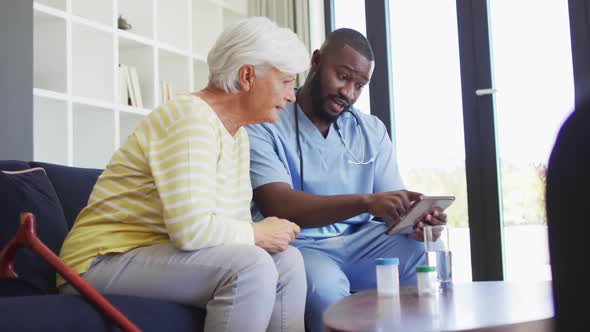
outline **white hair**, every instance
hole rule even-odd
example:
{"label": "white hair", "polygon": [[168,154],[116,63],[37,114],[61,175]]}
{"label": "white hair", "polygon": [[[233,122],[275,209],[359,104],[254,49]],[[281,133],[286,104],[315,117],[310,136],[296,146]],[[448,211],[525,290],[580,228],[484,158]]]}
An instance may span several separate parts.
{"label": "white hair", "polygon": [[271,66],[284,73],[296,74],[307,70],[310,64],[309,54],[304,44],[292,30],[279,27],[276,23],[265,17],[251,17],[237,22],[227,27],[218,38],[207,56],[207,61],[209,68],[209,83],[229,93],[239,93],[238,77],[240,68],[245,65],[250,65],[254,66],[257,74],[263,75],[266,67]]}

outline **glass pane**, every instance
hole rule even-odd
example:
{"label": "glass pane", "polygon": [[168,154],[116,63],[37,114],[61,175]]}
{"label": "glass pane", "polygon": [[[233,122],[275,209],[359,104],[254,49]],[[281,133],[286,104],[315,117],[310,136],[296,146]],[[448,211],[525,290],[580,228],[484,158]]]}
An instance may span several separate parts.
{"label": "glass pane", "polygon": [[504,248],[505,274],[507,280],[551,280],[551,273],[549,261],[544,197],[545,179],[548,158],[558,130],[574,105],[573,75],[567,1],[511,0],[489,0],[489,8],[494,84],[498,91],[495,96],[498,150],[500,163],[504,232]]}
{"label": "glass pane", "polygon": [[[365,4],[365,0],[333,0],[334,12],[334,25],[335,29],[342,28],[350,28],[358,31],[366,36]],[[369,87],[368,85],[363,88],[361,95],[355,104],[356,108],[365,113],[370,113],[370,94]]]}
{"label": "glass pane", "polygon": [[449,223],[453,228],[451,232],[451,249],[453,253],[453,280],[471,280],[471,263],[468,219],[461,86],[456,9],[455,0],[408,1],[404,0],[390,0],[391,67],[393,80],[394,130],[400,169],[408,189],[418,191],[428,195],[455,195],[456,201],[447,211]]}

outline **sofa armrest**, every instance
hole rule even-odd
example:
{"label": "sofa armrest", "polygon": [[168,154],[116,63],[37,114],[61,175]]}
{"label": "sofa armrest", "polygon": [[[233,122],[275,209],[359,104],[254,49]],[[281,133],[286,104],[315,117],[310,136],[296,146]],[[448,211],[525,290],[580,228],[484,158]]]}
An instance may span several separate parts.
{"label": "sofa armrest", "polygon": [[20,214],[20,226],[14,238],[10,240],[6,246],[0,253],[0,278],[7,278],[12,279],[17,277],[14,267],[14,259],[16,251],[19,247],[23,246],[27,247],[40,256],[64,278],[69,283],[80,292],[83,296],[117,325],[123,331],[131,331],[135,332],[140,330],[136,325],[129,320],[94,288],[69,267],[58,257],[40,241],[36,234],[36,223],[34,215],[28,212],[24,212]]}

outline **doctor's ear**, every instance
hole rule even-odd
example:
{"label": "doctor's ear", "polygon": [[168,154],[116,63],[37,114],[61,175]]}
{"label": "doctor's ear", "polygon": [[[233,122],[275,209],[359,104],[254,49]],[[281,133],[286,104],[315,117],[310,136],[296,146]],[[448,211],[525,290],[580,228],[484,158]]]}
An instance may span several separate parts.
{"label": "doctor's ear", "polygon": [[318,69],[320,65],[321,61],[321,54],[320,50],[316,49],[313,53],[311,59],[311,70],[315,73]]}
{"label": "doctor's ear", "polygon": [[238,83],[241,91],[242,91],[246,92],[251,90],[254,84],[255,78],[256,78],[256,74],[254,66],[250,65],[244,65],[239,69],[238,76]]}

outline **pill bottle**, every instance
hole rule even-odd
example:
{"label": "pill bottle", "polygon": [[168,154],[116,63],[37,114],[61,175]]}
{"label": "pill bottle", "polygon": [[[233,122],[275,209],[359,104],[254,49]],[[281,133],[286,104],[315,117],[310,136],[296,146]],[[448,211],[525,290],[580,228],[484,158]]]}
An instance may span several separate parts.
{"label": "pill bottle", "polygon": [[378,294],[381,296],[388,296],[399,295],[399,269],[398,271],[399,259],[397,258],[377,258],[376,261],[377,289]]}
{"label": "pill bottle", "polygon": [[418,295],[435,294],[438,290],[438,285],[436,271],[436,267],[432,266],[417,266],[416,269],[417,283]]}

